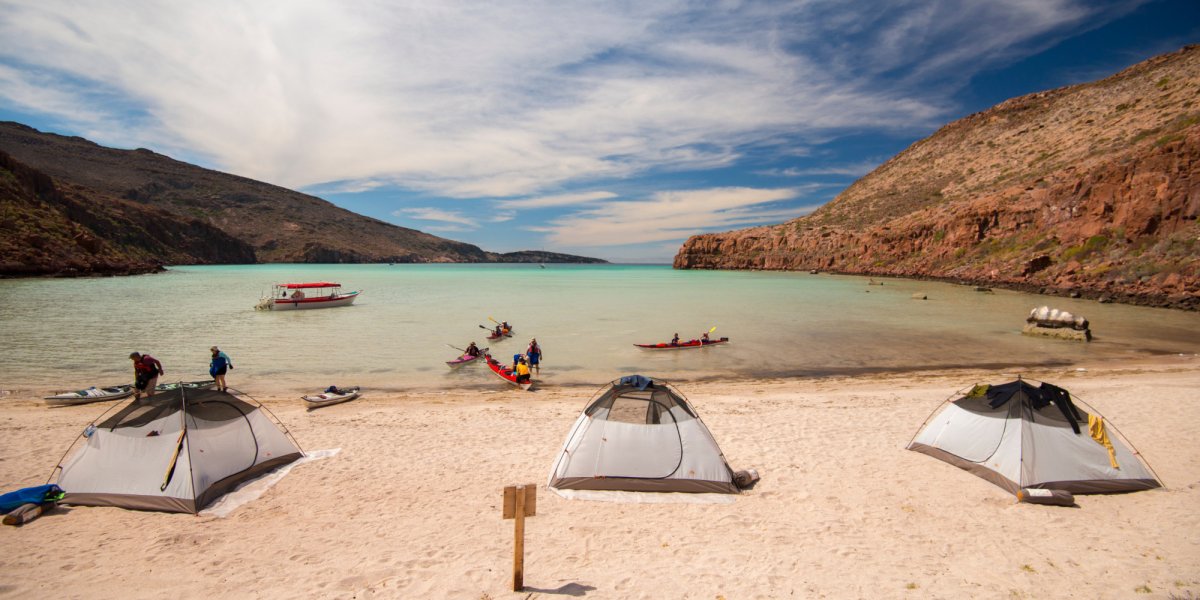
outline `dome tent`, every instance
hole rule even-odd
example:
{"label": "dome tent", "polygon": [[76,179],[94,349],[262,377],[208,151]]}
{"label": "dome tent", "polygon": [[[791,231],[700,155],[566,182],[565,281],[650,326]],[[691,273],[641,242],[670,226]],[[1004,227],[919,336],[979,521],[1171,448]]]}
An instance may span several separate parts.
{"label": "dome tent", "polygon": [[948,401],[931,415],[909,444],[907,448],[938,458],[987,480],[1014,494],[1025,488],[1060,490],[1071,493],[1116,493],[1156,488],[1162,486],[1150,468],[1115,429],[1098,414],[1081,409],[1066,390],[1044,382],[1038,387],[1019,379],[1002,385],[977,385],[956,400]]}
{"label": "dome tent", "polygon": [[739,492],[734,476],[714,438],[684,396],[669,384],[634,375],[610,382],[588,403],[570,431],[550,474],[548,487],[563,496],[563,490],[712,493],[735,494]]}
{"label": "dome tent", "polygon": [[64,504],[120,507],[134,509],[195,513],[240,483],[300,458],[304,454],[289,434],[273,421],[262,406],[221,391],[181,387],[129,402],[112,416],[92,422],[82,436],[86,442],[76,449],[74,442],[55,469],[59,474],[57,483],[66,493]]}

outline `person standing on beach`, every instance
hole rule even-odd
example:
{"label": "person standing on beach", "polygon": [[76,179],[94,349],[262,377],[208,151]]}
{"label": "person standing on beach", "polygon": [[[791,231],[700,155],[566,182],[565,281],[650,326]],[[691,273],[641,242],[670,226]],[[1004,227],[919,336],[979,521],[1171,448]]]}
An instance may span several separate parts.
{"label": "person standing on beach", "polygon": [[212,346],[210,350],[212,354],[212,358],[210,362],[210,374],[215,380],[218,391],[227,391],[227,385],[225,379],[226,372],[233,368],[230,357],[216,346]]}
{"label": "person standing on beach", "polygon": [[540,358],[542,354],[542,350],[538,344],[536,338],[532,338],[530,343],[525,353],[528,359],[529,367],[536,371],[540,376]]}
{"label": "person standing on beach", "polygon": [[154,395],[158,377],[165,372],[160,362],[148,354],[144,355],[134,351],[129,358],[133,360],[135,379],[135,399],[140,399],[143,394],[148,397]]}

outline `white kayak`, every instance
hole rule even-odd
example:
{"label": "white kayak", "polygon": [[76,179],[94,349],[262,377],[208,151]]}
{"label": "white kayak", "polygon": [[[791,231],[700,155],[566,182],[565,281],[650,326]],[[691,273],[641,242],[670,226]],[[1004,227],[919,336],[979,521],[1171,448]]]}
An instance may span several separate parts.
{"label": "white kayak", "polygon": [[129,384],[99,388],[94,386],[87,389],[64,393],[44,398],[48,404],[63,406],[119,399],[127,397],[134,393],[134,387]]}
{"label": "white kayak", "polygon": [[357,386],[344,388],[337,388],[335,385],[336,392],[327,391],[318,394],[302,396],[309,409],[321,407],[349,401],[359,397],[361,389]]}
{"label": "white kayak", "polygon": [[167,391],[176,389],[181,387],[187,389],[208,389],[215,385],[215,380],[211,379],[209,380],[203,380],[187,382],[180,382],[164,383],[156,385],[155,391]]}

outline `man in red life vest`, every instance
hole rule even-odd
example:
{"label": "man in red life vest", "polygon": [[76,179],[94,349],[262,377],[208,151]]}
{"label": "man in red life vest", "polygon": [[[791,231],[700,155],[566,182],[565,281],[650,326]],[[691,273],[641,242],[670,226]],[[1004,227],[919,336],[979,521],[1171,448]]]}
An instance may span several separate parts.
{"label": "man in red life vest", "polygon": [[158,377],[164,373],[161,362],[149,355],[143,355],[137,352],[132,352],[129,357],[134,362],[135,380],[135,399],[140,399],[143,394],[148,397],[154,395]]}

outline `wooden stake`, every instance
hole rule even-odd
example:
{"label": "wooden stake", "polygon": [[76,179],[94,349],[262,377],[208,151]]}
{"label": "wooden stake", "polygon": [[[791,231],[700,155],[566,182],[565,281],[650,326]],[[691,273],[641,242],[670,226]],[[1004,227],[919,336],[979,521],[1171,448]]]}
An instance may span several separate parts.
{"label": "wooden stake", "polygon": [[521,591],[523,587],[524,526],[525,508],[525,485],[520,485],[516,489],[515,524],[514,533],[515,537],[513,571],[513,591]]}
{"label": "wooden stake", "polygon": [[527,485],[507,486],[504,489],[502,508],[502,518],[507,519],[515,519],[514,530],[513,585],[513,591],[523,591],[524,520],[526,516],[536,516],[536,493],[537,489],[535,484],[525,484]]}

